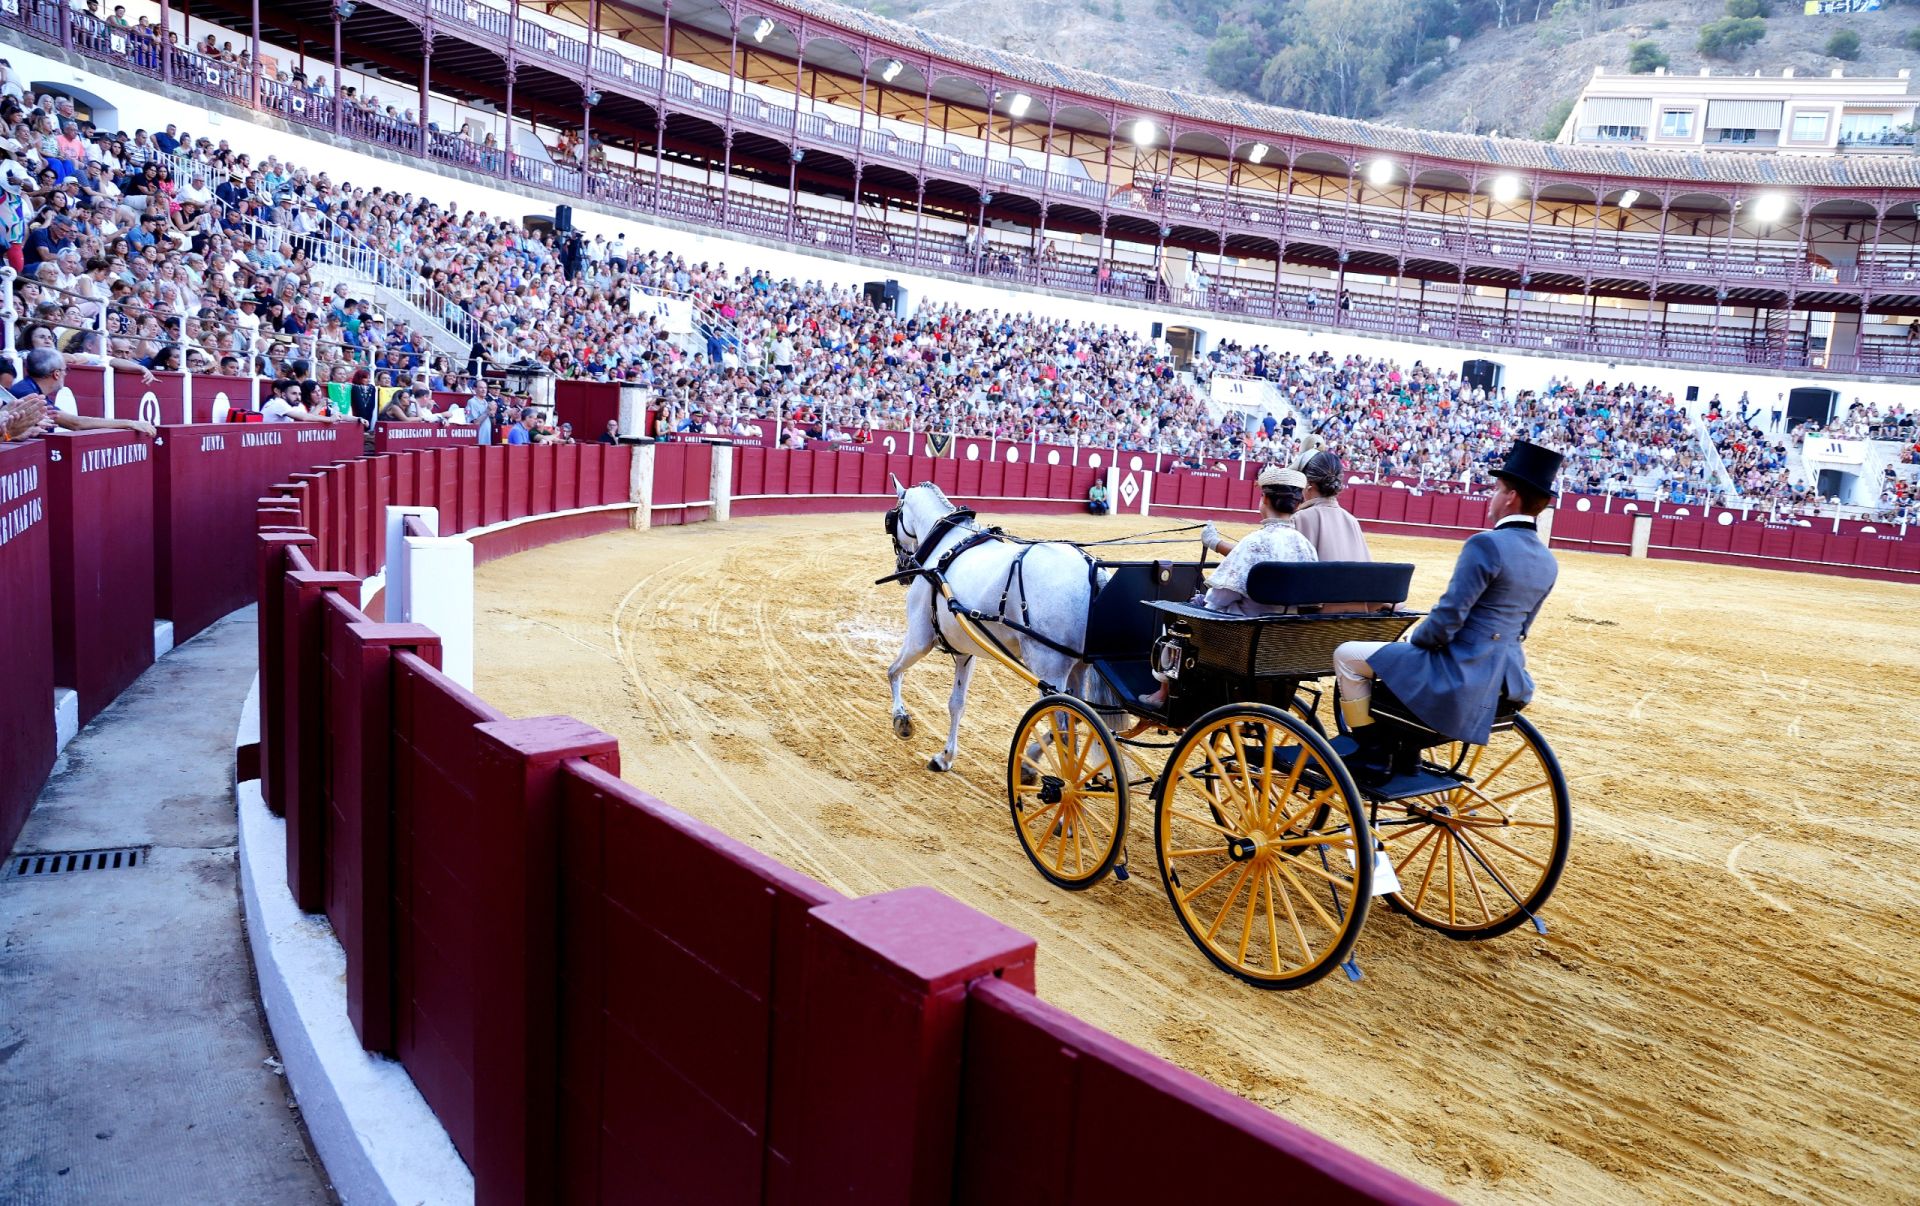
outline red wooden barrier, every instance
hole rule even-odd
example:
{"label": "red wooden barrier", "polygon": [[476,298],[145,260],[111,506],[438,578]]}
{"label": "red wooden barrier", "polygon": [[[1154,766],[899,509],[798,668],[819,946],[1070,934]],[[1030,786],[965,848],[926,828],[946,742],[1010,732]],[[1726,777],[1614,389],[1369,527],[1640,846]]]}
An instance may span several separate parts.
{"label": "red wooden barrier", "polygon": [[298,471],[358,455],[361,437],[357,426],[341,424],[218,424],[164,429],[153,450],[154,611],[158,617],[173,621],[175,643],[182,643],[225,614],[256,598],[256,568],[248,558],[255,529],[255,500]]}
{"label": "red wooden barrier", "polygon": [[393,1049],[471,1167],[476,1161],[474,1100],[475,1050],[474,996],[490,951],[481,923],[482,901],[489,888],[483,838],[473,820],[479,803],[473,773],[479,759],[478,723],[506,718],[414,655],[403,652],[393,658],[393,789],[394,895],[392,907],[395,1016]]}
{"label": "red wooden barrier", "polygon": [[[1302,1202],[1353,1201],[1439,1204],[1447,1199],[1176,1067],[1132,1047],[1009,983],[986,980],[967,996],[964,1079],[953,1201],[962,1205],[1091,1204],[1125,1201],[1232,1201],[1245,1196],[1249,1185],[1284,1186],[1283,1199]],[[1180,1158],[1141,1159],[1144,1152],[1184,1153]]]}
{"label": "red wooden barrier", "polygon": [[[792,1165],[804,1067],[799,1023],[803,931],[808,909],[842,899],[838,894],[592,767],[574,764],[565,777],[561,834],[562,1003],[560,1065],[561,1196],[570,1201],[616,1201],[641,1184],[662,1200],[744,1203],[792,1200]],[[718,1042],[687,1042],[686,1034],[720,1035]]]}
{"label": "red wooden barrier", "polygon": [[558,421],[572,423],[575,439],[594,440],[604,430],[607,422],[618,418],[621,384],[614,382],[562,380],[555,382],[555,416]]}
{"label": "red wooden barrier", "polygon": [[123,430],[79,434],[49,441],[48,500],[51,521],[52,629],[56,684],[76,690],[82,726],[99,713],[154,660],[153,444],[147,437]]}
{"label": "red wooden barrier", "polygon": [[6,601],[0,632],[0,778],[0,856],[10,851],[54,763],[56,747],[53,650],[48,635],[51,630],[51,525],[48,518],[48,444],[41,439],[0,446],[0,585]]}
{"label": "red wooden barrier", "polygon": [[408,421],[380,423],[375,430],[375,451],[381,453],[413,450],[477,446],[477,429],[470,426]]}

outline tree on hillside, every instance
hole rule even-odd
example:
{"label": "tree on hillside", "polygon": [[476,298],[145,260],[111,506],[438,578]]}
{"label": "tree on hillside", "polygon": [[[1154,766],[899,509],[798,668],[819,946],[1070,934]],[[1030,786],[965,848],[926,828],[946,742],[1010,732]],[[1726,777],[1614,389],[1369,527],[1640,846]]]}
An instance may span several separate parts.
{"label": "tree on hillside", "polygon": [[1697,50],[1704,57],[1726,60],[1736,58],[1747,48],[1762,39],[1768,30],[1763,19],[1727,17],[1704,25],[1700,29]]}
{"label": "tree on hillside", "polygon": [[1763,18],[1772,16],[1771,6],[1768,0],[1726,0],[1726,11],[1728,16],[1735,18]]}
{"label": "tree on hillside", "polygon": [[1268,101],[1350,118],[1372,112],[1400,63],[1405,59],[1414,29],[1411,5],[1394,5],[1384,11],[1369,0],[1295,0],[1281,24],[1285,47],[1267,64],[1260,81],[1261,93]]}
{"label": "tree on hillside", "polygon": [[1224,87],[1248,93],[1254,92],[1260,85],[1262,72],[1269,56],[1260,41],[1244,26],[1235,24],[1223,29],[1209,47],[1206,60],[1206,71],[1209,78]]}
{"label": "tree on hillside", "polygon": [[1825,46],[1825,53],[1830,57],[1849,61],[1856,60],[1859,56],[1861,41],[1860,36],[1852,30],[1841,30],[1832,35]]}
{"label": "tree on hillside", "polygon": [[1636,41],[1629,45],[1628,70],[1634,74],[1645,74],[1670,65],[1670,57],[1653,41]]}

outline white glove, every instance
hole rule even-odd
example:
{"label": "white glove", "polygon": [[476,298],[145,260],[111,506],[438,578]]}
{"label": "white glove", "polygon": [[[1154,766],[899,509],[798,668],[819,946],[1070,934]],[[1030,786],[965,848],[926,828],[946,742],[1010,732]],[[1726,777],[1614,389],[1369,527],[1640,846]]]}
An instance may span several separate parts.
{"label": "white glove", "polygon": [[1201,538],[1204,547],[1210,551],[1214,551],[1221,540],[1221,536],[1213,522],[1209,521],[1203,527]]}

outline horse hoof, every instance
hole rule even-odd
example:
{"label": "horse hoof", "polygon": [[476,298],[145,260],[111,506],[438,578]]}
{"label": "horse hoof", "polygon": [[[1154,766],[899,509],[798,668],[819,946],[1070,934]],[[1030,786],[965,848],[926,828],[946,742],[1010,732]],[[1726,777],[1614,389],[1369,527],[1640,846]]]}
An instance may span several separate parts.
{"label": "horse hoof", "polygon": [[930,771],[939,772],[944,772],[948,769],[947,766],[943,765],[940,759],[937,757],[929,760],[927,767]]}
{"label": "horse hoof", "polygon": [[904,739],[911,738],[913,729],[912,722],[908,715],[903,714],[893,717],[893,729],[897,737]]}

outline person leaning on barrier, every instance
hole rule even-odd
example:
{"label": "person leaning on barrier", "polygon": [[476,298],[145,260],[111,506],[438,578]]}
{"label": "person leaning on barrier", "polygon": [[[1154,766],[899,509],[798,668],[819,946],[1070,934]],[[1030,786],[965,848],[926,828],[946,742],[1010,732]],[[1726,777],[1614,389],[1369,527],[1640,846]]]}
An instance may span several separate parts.
{"label": "person leaning on barrier", "polygon": [[129,430],[151,437],[155,432],[154,426],[143,421],[87,417],[67,413],[57,408],[55,401],[62,390],[67,369],[65,359],[60,352],[49,348],[36,347],[26,355],[23,376],[9,388],[15,398],[41,401],[45,407],[45,417],[39,431],[43,433],[55,427],[66,431]]}
{"label": "person leaning on barrier", "polygon": [[324,408],[310,408],[302,403],[302,383],[288,378],[273,381],[270,398],[261,408],[264,422],[324,422],[351,421],[334,415]]}
{"label": "person leaning on barrier", "polygon": [[1484,746],[1502,697],[1519,705],[1531,700],[1535,688],[1526,668],[1523,644],[1557,578],[1557,564],[1537,533],[1537,516],[1551,504],[1562,455],[1526,441],[1515,441],[1502,468],[1492,471],[1496,482],[1486,511],[1494,529],[1474,534],[1463,547],[1447,589],[1406,642],[1343,642],[1332,657],[1342,713],[1350,729],[1370,725],[1373,682],[1382,681],[1419,722],[1454,740]]}

